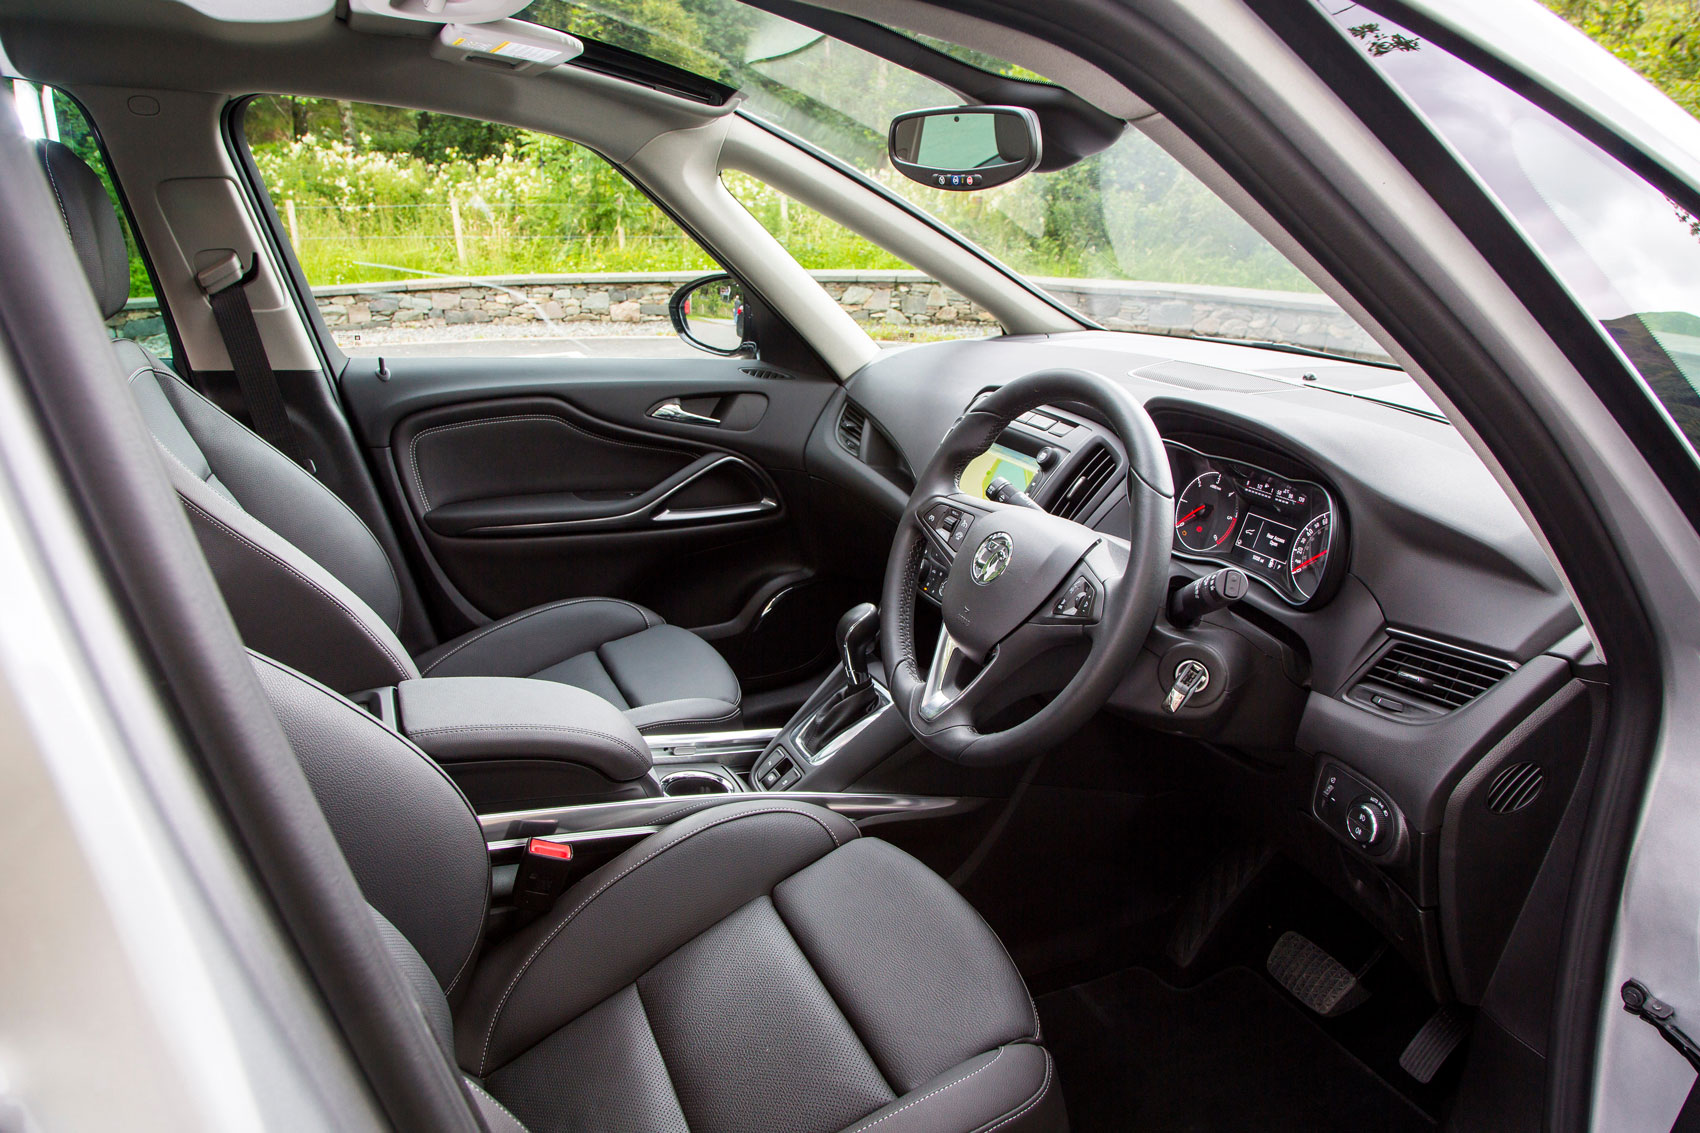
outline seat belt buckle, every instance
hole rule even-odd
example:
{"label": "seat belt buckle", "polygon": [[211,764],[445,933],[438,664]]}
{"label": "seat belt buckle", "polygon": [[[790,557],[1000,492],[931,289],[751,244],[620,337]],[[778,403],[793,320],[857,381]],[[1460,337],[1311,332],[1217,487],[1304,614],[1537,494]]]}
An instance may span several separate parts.
{"label": "seat belt buckle", "polygon": [[524,912],[539,913],[546,912],[566,889],[575,871],[571,844],[538,837],[529,838],[515,883],[514,898],[516,907]]}
{"label": "seat belt buckle", "polygon": [[206,295],[210,297],[242,282],[246,274],[236,253],[231,251],[224,257],[197,273],[196,278],[198,284]]}

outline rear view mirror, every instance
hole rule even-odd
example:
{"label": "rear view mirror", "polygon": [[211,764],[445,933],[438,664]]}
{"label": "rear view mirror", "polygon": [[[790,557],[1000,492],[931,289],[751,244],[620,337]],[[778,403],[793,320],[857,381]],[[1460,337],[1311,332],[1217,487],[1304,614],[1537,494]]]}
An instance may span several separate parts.
{"label": "rear view mirror", "polygon": [[1027,108],[1006,106],[972,106],[921,110],[900,115],[893,120],[888,137],[889,156],[894,167],[909,179],[937,188],[960,191],[982,189],[1010,182],[1038,166],[1042,155],[1038,117]]}

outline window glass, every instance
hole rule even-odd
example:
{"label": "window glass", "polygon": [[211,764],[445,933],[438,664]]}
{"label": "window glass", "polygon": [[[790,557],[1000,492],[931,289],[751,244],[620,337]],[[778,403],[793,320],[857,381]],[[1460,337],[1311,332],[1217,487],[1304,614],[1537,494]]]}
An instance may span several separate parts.
{"label": "window glass", "polygon": [[1692,448],[1700,448],[1700,219],[1554,116],[1453,55],[1377,15],[1353,5],[1333,14],[1337,23],[1457,153],[1626,356]]}
{"label": "window glass", "polygon": [[[920,108],[959,105],[961,98],[932,80],[830,36],[732,0],[535,0],[520,17],[660,60],[736,88],[745,96],[739,111],[781,128],[843,161],[961,234],[1061,302],[1111,329],[1242,340],[1272,340],[1386,363],[1386,352],[1220,198],[1146,136],[1131,127],[1113,146],[1064,170],[1032,176],[982,192],[954,193],[909,181],[890,167],[886,146],[888,126],[895,115]],[[911,37],[964,62],[1007,77],[1043,82],[1045,78],[994,57],[924,37]]]}
{"label": "window glass", "polygon": [[511,354],[583,356],[684,356],[696,353],[674,335],[665,310],[669,295],[681,283],[719,269],[713,260],[630,182],[592,150],[552,136],[429,112],[319,99],[261,96],[248,102],[243,124],[246,140],[312,293],[338,345],[348,354]]}
{"label": "window glass", "polygon": [[119,202],[114,181],[91,125],[76,101],[56,89],[19,80],[6,80],[0,88],[10,96],[9,103],[26,137],[56,140],[68,146],[99,175],[117,212],[129,256],[130,298],[124,311],[107,321],[110,335],[134,339],[163,358],[171,355],[171,344],[149,274],[127,216]]}
{"label": "window glass", "polygon": [[746,173],[727,170],[722,179],[728,190],[872,337],[881,342],[907,343],[986,336],[1001,333],[1001,328],[991,314],[870,241]]}

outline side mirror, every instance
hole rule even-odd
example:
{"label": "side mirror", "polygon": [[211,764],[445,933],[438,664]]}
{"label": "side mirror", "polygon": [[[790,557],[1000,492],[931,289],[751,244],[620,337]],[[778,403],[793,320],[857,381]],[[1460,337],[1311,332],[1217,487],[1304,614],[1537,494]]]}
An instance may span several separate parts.
{"label": "side mirror", "polygon": [[915,111],[899,115],[892,122],[888,137],[888,151],[893,167],[911,180],[937,188],[959,191],[978,190],[1010,182],[1037,167],[1042,155],[1039,121],[1033,110],[1009,106],[968,106]]}
{"label": "side mirror", "polygon": [[680,287],[669,300],[669,316],[675,330],[684,341],[707,352],[722,356],[755,355],[755,344],[747,339],[746,310],[740,284],[731,275],[717,274],[692,281]]}

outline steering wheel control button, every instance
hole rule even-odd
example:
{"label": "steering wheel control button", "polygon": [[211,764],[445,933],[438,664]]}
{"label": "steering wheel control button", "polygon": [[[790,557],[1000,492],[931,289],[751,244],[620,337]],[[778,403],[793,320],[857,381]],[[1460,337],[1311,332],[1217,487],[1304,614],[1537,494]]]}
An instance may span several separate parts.
{"label": "steering wheel control button", "polygon": [[1171,714],[1177,714],[1199,693],[1208,686],[1210,675],[1209,669],[1195,658],[1181,661],[1175,672],[1174,681],[1163,704],[1164,710]]}

